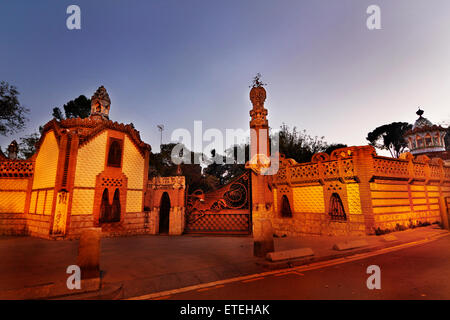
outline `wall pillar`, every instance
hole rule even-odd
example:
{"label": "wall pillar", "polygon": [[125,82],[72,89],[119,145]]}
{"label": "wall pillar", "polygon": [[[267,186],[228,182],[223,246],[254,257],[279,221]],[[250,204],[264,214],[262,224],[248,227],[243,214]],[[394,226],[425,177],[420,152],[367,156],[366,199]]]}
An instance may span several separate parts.
{"label": "wall pillar", "polygon": [[176,207],[171,207],[170,211],[169,222],[169,235],[180,235],[183,233],[184,227],[184,214],[182,210],[183,209],[178,206],[174,206]]}
{"label": "wall pillar", "polygon": [[245,167],[252,170],[251,182],[252,186],[252,222],[254,242],[254,256],[261,257],[265,257],[267,253],[274,251],[273,231],[271,219],[273,207],[273,194],[268,188],[268,176],[261,174],[265,166],[264,162],[270,159],[270,150],[269,127],[267,117],[268,111],[264,108],[264,104],[266,97],[266,91],[261,83],[258,74],[254,79],[253,86],[250,92],[250,97],[253,107],[250,113],[251,118],[250,125],[250,160]]}
{"label": "wall pillar", "polygon": [[355,153],[354,158],[355,175],[358,177],[359,182],[359,186],[361,209],[364,216],[365,232],[367,234],[373,234],[375,229],[375,221],[373,208],[372,203],[372,198],[370,184],[371,180],[374,175],[374,162],[373,157],[375,154],[374,148],[370,146],[366,146],[358,149]]}
{"label": "wall pillar", "polygon": [[265,257],[267,253],[275,251],[274,250],[273,229],[271,220],[273,205],[271,202],[266,202],[266,184],[267,176],[258,175],[252,172],[252,223],[254,243],[254,256],[261,257]]}
{"label": "wall pillar", "polygon": [[158,207],[153,207],[151,211],[149,213],[149,233],[152,234],[158,234],[159,232],[159,214],[160,208]]}
{"label": "wall pillar", "polygon": [[439,202],[441,217],[442,224],[445,230],[450,230],[450,225],[449,214],[445,197],[444,197],[440,186],[439,190],[440,188],[439,194],[440,192]]}

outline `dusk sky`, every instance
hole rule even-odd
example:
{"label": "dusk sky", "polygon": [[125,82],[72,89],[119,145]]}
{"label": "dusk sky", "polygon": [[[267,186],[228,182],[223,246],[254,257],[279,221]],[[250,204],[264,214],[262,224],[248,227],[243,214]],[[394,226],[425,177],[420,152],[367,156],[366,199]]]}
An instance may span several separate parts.
{"label": "dusk sky", "polygon": [[[377,126],[395,121],[415,122],[418,105],[425,110],[424,116],[436,123],[450,120],[450,0],[398,0],[329,0],[311,1],[289,0],[241,0],[63,1],[31,1],[9,0],[0,2],[0,35],[2,42],[0,53],[0,79],[16,86],[20,92],[20,102],[31,110],[26,130],[14,136],[0,137],[3,150],[10,141],[32,132],[51,119],[52,108],[63,104],[83,94],[89,98],[101,84],[105,86],[112,100],[110,119],[124,123],[133,123],[144,141],[150,144],[155,152],[159,151],[158,124],[165,124],[164,142],[168,142],[172,131],[178,128],[192,129],[195,120],[203,120],[203,129],[214,128],[248,129],[250,104],[248,96],[251,79],[258,72],[262,73],[267,91],[266,107],[269,111],[269,125],[275,129],[283,123],[303,129],[312,135],[325,136],[326,142],[353,145],[367,145],[366,134]],[[81,7],[81,30],[68,30],[66,26],[66,9],[71,3]],[[371,3],[381,7],[381,30],[368,30],[366,26],[367,8]]]}

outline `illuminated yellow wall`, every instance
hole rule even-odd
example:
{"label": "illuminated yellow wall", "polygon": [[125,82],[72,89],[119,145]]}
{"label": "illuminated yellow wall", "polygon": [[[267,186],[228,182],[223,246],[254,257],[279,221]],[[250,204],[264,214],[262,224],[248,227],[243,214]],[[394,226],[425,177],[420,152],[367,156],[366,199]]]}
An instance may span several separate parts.
{"label": "illuminated yellow wall", "polygon": [[41,146],[40,146],[38,154],[36,158],[34,174],[33,185],[33,189],[52,188],[55,186],[56,177],[59,151],[58,143],[55,136],[53,131],[49,131],[46,135]]}
{"label": "illuminated yellow wall", "polygon": [[31,196],[29,211],[29,213],[34,214],[38,214],[51,215],[52,206],[53,202],[54,191],[52,190],[39,190],[35,191],[32,191]]}
{"label": "illuminated yellow wall", "polygon": [[0,178],[0,213],[24,213],[25,208],[26,194],[27,189],[29,180],[24,179]]}
{"label": "illuminated yellow wall", "polygon": [[275,187],[273,190],[274,203],[273,201],[274,209],[274,213],[277,213],[278,211],[278,203],[277,194],[277,190]]}
{"label": "illuminated yellow wall", "polygon": [[125,137],[124,145],[123,162],[123,172],[128,178],[128,189],[143,189],[144,175],[145,159],[132,142],[126,135]]}
{"label": "illuminated yellow wall", "polygon": [[414,185],[387,183],[370,183],[375,224],[382,229],[394,229],[397,224],[407,226],[411,223],[424,222],[428,222],[432,223],[440,220],[439,193],[439,186]]}
{"label": "illuminated yellow wall", "polygon": [[351,214],[362,214],[361,203],[359,187],[359,184],[356,183],[346,184],[347,190],[347,196],[348,200],[349,212]]}
{"label": "illuminated yellow wall", "polygon": [[92,214],[93,210],[95,190],[93,189],[74,189],[73,194],[73,198],[71,215],[83,215]]}
{"label": "illuminated yellow wall", "polygon": [[304,187],[299,187],[293,188],[294,212],[315,213],[325,213],[323,186],[306,186]]}
{"label": "illuminated yellow wall", "polygon": [[[82,146],[78,150],[74,186],[71,211],[71,215],[88,215],[93,213],[96,180],[96,176],[104,170],[107,144],[107,131],[105,131],[100,134]],[[77,187],[91,188],[93,189],[77,189]]]}
{"label": "illuminated yellow wall", "polygon": [[28,212],[32,214],[51,215],[53,202],[54,190],[56,180],[59,152],[59,146],[53,131],[49,131],[45,135],[44,139],[40,147],[36,158],[31,197],[30,206]]}
{"label": "illuminated yellow wall", "polygon": [[77,158],[74,187],[95,187],[96,183],[96,176],[104,170],[107,141],[107,132],[105,131],[100,134],[79,148]]}
{"label": "illuminated yellow wall", "polygon": [[128,190],[127,193],[126,208],[126,212],[141,212],[142,210],[143,191],[132,191]]}

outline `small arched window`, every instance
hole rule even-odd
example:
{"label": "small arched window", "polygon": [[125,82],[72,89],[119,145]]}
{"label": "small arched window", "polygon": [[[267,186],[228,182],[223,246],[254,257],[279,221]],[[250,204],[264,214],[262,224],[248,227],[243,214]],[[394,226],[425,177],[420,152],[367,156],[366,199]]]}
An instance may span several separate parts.
{"label": "small arched window", "polygon": [[340,197],[337,193],[332,193],[330,201],[329,214],[331,218],[331,220],[340,221],[344,221],[346,220],[346,216],[344,208]]}
{"label": "small arched window", "polygon": [[102,195],[102,199],[100,207],[100,217],[99,219],[100,223],[107,222],[111,219],[111,207],[109,203],[109,198],[108,189],[105,188]]}
{"label": "small arched window", "polygon": [[291,218],[292,217],[292,213],[288,198],[286,195],[284,195],[282,196],[281,207],[281,216],[283,217],[287,217]]}
{"label": "small arched window", "polygon": [[425,138],[425,144],[427,147],[432,145],[432,139],[430,135],[427,135]]}
{"label": "small arched window", "polygon": [[120,193],[118,189],[115,190],[113,198],[112,204],[109,203],[109,192],[107,188],[105,188],[102,195],[102,199],[100,209],[100,217],[99,222],[104,223],[119,222],[121,213],[120,197]]}
{"label": "small arched window", "polygon": [[108,166],[117,167],[121,167],[122,150],[121,141],[116,139],[111,139],[111,140],[108,153],[108,163],[107,161]]}
{"label": "small arched window", "polygon": [[113,200],[111,208],[111,218],[110,222],[119,222],[120,220],[121,209],[120,200],[120,193],[118,189],[116,189],[114,193]]}

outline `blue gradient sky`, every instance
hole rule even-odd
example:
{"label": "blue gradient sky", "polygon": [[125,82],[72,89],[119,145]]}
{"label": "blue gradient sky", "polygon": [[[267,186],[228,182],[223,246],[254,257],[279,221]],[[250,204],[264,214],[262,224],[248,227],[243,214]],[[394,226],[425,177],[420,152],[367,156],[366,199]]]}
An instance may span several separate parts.
{"label": "blue gradient sky", "polygon": [[[164,142],[168,142],[171,131],[177,128],[192,129],[194,120],[203,120],[203,128],[248,128],[250,103],[248,96],[250,80],[257,72],[261,72],[268,91],[269,126],[276,128],[284,122],[291,126],[295,125],[313,135],[324,135],[327,141],[357,145],[366,144],[366,133],[379,125],[395,121],[415,121],[417,107],[421,105],[430,121],[439,122],[450,119],[450,0],[419,1],[343,0],[234,0],[72,1],[7,1],[0,2],[0,79],[19,87],[21,103],[31,109],[31,119],[26,130],[15,136],[0,137],[0,144],[4,149],[11,140],[32,132],[51,118],[51,109],[83,94],[90,97],[99,85],[105,85],[112,100],[110,119],[126,123],[133,122],[143,138],[155,151],[159,150],[159,133],[155,125],[165,124]],[[366,9],[371,3],[381,6],[382,30],[369,31],[366,27]],[[66,27],[66,7],[74,3],[81,7],[82,29],[70,31]]]}

